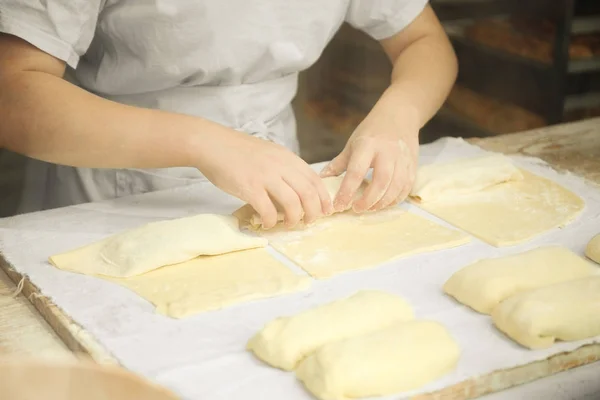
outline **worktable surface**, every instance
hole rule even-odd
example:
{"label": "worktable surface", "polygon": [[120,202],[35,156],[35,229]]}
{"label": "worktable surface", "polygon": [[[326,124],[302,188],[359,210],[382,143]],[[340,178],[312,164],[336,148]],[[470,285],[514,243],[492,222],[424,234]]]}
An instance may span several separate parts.
{"label": "worktable surface", "polygon": [[[600,185],[600,117],[583,121],[538,129],[537,130],[481,139],[472,139],[468,141],[485,149],[510,154],[522,154],[541,158],[558,170],[568,170]],[[29,355],[71,358],[75,357],[24,295],[11,296],[18,289],[9,277],[0,269],[0,355]],[[596,379],[600,371],[600,367],[595,363],[509,390],[514,393],[508,398],[536,398],[543,396],[549,399],[589,399],[600,398],[600,380]],[[490,400],[507,396],[506,391],[484,397]],[[593,397],[595,392],[598,397]]]}

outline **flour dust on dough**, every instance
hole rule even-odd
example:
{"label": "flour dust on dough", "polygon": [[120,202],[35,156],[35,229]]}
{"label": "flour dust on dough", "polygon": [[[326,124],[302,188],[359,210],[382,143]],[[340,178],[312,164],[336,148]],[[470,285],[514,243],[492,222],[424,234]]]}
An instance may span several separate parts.
{"label": "flour dust on dough", "polygon": [[[522,243],[553,229],[562,227],[573,221],[581,212],[585,205],[580,197],[552,181],[538,176],[524,170],[517,170],[507,164],[506,158],[495,158],[499,156],[489,156],[474,159],[460,160],[454,163],[426,166],[421,168],[422,183],[412,193],[413,202],[423,209],[486,242],[495,246],[507,246]],[[465,178],[459,178],[462,172]]]}
{"label": "flour dust on dough", "polygon": [[522,346],[532,349],[538,349],[550,347],[556,340],[573,341],[589,338],[600,335],[600,276],[593,276],[556,284],[520,293],[510,297],[498,305],[492,312],[492,318],[496,327]]}
{"label": "flour dust on dough", "polygon": [[443,325],[436,322],[416,320],[397,324],[372,333],[325,345],[302,361],[296,371],[297,378],[302,381],[308,390],[321,400],[343,400],[351,398],[382,396],[418,388],[452,371],[455,367],[460,356],[460,348]]}
{"label": "flour dust on dough", "polygon": [[349,297],[316,307],[289,317],[282,317],[275,319],[270,322],[248,342],[247,349],[251,351],[259,358],[270,365],[285,370],[293,370],[299,362],[318,348],[328,343],[356,336],[387,327],[397,322],[407,321],[413,319],[413,312],[408,303],[399,297],[385,292],[370,290],[360,291]]}
{"label": "flour dust on dough", "polygon": [[56,255],[50,257],[50,262],[58,268],[84,274],[117,277],[130,277],[142,274],[164,266],[184,262],[201,255],[215,255],[253,248],[265,247],[268,243],[266,239],[243,233],[239,230],[239,222],[235,217],[226,215],[200,214],[195,216],[151,223],[111,236],[103,240],[72,251]]}
{"label": "flour dust on dough", "polygon": [[103,278],[130,289],[155,305],[158,313],[175,318],[181,318],[202,312],[220,309],[235,304],[257,299],[266,298],[307,289],[312,281],[309,277],[297,275],[277,260],[265,249],[253,249],[214,256],[202,256],[186,262],[157,269],[142,275],[126,278]]}
{"label": "flour dust on dough", "polygon": [[348,271],[370,268],[395,259],[421,253],[445,249],[462,245],[470,242],[470,237],[462,232],[444,227],[427,219],[398,208],[378,212],[357,215],[349,212],[318,220],[314,225],[301,231],[275,231],[261,234],[268,238],[272,246],[306,271],[312,276],[319,279],[326,278]]}
{"label": "flour dust on dough", "polygon": [[557,283],[600,274],[599,268],[565,248],[557,246],[548,246],[513,255],[496,258],[483,259],[465,267],[453,274],[445,284],[443,288],[446,293],[462,303],[481,313],[488,314],[501,302],[509,297],[522,292],[550,285]]}
{"label": "flour dust on dough", "polygon": [[[262,220],[259,214],[255,211],[251,205],[247,204],[240,208],[232,214],[239,219],[242,226],[247,227],[253,230],[261,230],[262,224]],[[343,180],[345,174],[335,177],[321,178],[332,201],[333,201],[338,192]],[[364,180],[355,194],[353,200],[346,209],[346,211],[350,209],[355,201],[361,198],[368,184],[367,180]],[[278,210],[278,224],[284,221],[284,213]],[[303,225],[301,220],[301,227]]]}
{"label": "flour dust on dough", "polygon": [[593,261],[599,264],[600,264],[600,234],[598,234],[589,241],[586,247],[585,252],[586,256]]}

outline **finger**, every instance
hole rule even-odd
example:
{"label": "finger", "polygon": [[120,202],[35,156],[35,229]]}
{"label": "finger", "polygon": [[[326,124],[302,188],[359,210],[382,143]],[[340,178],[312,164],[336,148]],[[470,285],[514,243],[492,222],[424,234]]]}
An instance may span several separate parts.
{"label": "finger", "polygon": [[333,201],[330,194],[325,185],[322,178],[317,175],[311,168],[310,170],[311,174],[307,177],[315,189],[317,193],[320,202],[321,210],[321,215],[330,215],[334,213],[333,205]]}
{"label": "finger", "polygon": [[416,178],[416,174],[415,172],[416,168],[415,164],[409,164],[406,168],[406,176],[407,178],[406,183],[397,200],[395,201],[398,203],[403,201],[407,199],[413,187]]}
{"label": "finger", "polygon": [[328,177],[334,176],[338,176],[343,173],[346,169],[348,163],[349,157],[349,151],[345,149],[336,157],[325,167],[323,169],[319,175],[323,178]]}
{"label": "finger", "polygon": [[[353,208],[354,212],[364,212],[372,207],[385,195],[393,181],[396,161],[392,155],[381,153],[375,157],[373,164],[373,178],[365,190],[361,198],[354,203]],[[395,194],[398,195],[400,190],[397,191],[399,192]]]}
{"label": "finger", "polygon": [[267,187],[267,190],[271,198],[275,200],[283,212],[285,217],[284,222],[287,227],[294,227],[299,223],[303,215],[303,208],[299,196],[292,187],[282,179],[277,180]]}
{"label": "finger", "polygon": [[266,191],[263,190],[253,196],[248,202],[259,215],[260,215],[262,223],[262,227],[265,229],[269,229],[276,225],[277,221],[277,209],[268,195]]}
{"label": "finger", "polygon": [[313,184],[304,176],[300,175],[298,175],[288,178],[284,177],[284,181],[293,189],[300,200],[301,206],[303,210],[303,218],[305,223],[308,224],[312,223],[318,217],[322,215],[321,204],[317,190]]}
{"label": "finger", "polygon": [[405,169],[400,161],[397,161],[395,165],[394,172],[389,186],[384,194],[379,201],[374,204],[370,209],[372,211],[377,211],[383,209],[392,205],[398,202],[400,196],[406,185],[405,183],[406,181],[405,173]]}
{"label": "finger", "polygon": [[400,194],[396,200],[394,202],[399,203],[405,201],[408,197],[412,188],[413,182],[412,180],[409,180],[404,186]]}
{"label": "finger", "polygon": [[355,193],[362,183],[371,165],[374,156],[374,152],[370,146],[362,146],[356,148],[352,153],[348,162],[348,166],[343,180],[338,193],[334,202],[334,209],[339,212],[347,210],[351,206]]}

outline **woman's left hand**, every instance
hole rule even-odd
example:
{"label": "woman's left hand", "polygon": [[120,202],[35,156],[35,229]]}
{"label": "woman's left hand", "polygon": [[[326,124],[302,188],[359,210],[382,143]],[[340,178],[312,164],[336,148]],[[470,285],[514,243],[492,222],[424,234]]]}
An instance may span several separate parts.
{"label": "woman's left hand", "polygon": [[347,171],[334,202],[335,211],[342,211],[347,209],[370,168],[373,168],[373,178],[364,192],[363,196],[354,203],[352,207],[355,212],[376,211],[401,202],[408,196],[414,182],[418,160],[418,134],[420,126],[414,114],[398,112],[398,110],[382,110],[376,106],[350,137],[343,151],[326,166],[321,173],[321,177],[336,176]]}

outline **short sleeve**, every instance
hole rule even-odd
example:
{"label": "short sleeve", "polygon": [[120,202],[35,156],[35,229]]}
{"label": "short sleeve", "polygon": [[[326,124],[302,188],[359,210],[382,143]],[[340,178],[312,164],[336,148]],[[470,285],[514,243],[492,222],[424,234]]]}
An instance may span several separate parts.
{"label": "short sleeve", "polygon": [[354,27],[366,33],[374,39],[379,40],[391,37],[409,25],[423,10],[427,4],[429,0],[350,0],[345,20]]}
{"label": "short sleeve", "polygon": [[47,53],[66,62],[71,68],[76,68],[80,58],[87,50],[94,36],[100,10],[105,0],[0,0],[0,32],[16,36],[26,41]]}

